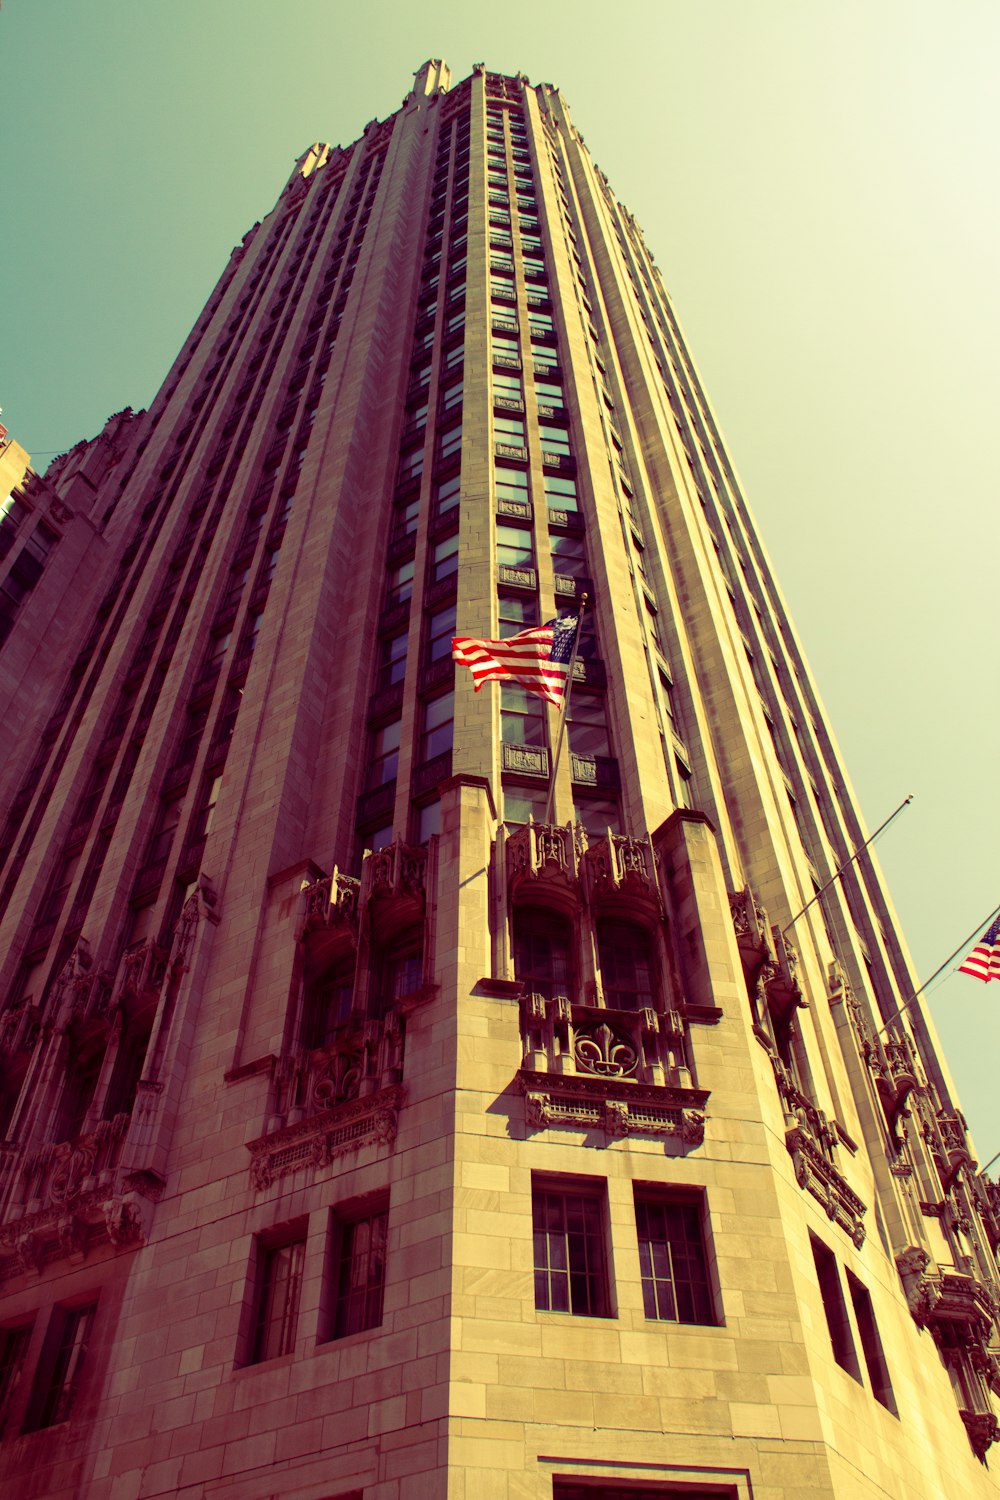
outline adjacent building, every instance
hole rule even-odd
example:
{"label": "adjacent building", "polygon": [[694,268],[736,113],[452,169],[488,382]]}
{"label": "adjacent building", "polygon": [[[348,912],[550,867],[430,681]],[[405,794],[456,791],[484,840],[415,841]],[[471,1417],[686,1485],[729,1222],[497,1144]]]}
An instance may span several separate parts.
{"label": "adjacent building", "polygon": [[[995,1495],[998,1201],[977,1166],[946,1068],[919,1004],[890,902],[867,852],[828,883],[865,836],[829,727],[664,283],[638,226],[592,161],[557,89],[477,68],[460,84],[438,60],[421,68],[400,110],[349,145],[306,150],[271,212],[243,238],[153,403],[13,489],[0,514],[0,793],[0,1484],[9,1498],[300,1500],[709,1500],[935,1499]],[[562,756],[555,709],[511,683],[479,691],[451,659],[452,636],[505,637],[579,607],[588,595]]]}

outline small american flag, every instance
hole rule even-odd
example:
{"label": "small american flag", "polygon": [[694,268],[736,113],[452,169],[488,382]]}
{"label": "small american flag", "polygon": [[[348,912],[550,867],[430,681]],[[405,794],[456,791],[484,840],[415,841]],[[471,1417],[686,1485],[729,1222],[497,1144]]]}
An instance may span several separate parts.
{"label": "small american flag", "polygon": [[959,968],[959,972],[968,974],[985,982],[996,979],[1000,982],[1000,916],[998,916]]}
{"label": "small american flag", "polygon": [[574,614],[557,618],[541,626],[530,628],[506,639],[498,640],[458,637],[452,639],[452,657],[471,670],[477,693],[484,682],[494,678],[513,681],[557,706],[562,706],[580,616]]}

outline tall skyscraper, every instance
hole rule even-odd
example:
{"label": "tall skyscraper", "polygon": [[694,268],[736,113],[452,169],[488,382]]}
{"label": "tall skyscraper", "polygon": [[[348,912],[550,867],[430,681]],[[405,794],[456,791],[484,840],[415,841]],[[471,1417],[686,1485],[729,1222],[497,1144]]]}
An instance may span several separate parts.
{"label": "tall skyscraper", "polygon": [[[346,147],[311,146],[266,218],[243,238],[149,411],[123,413],[39,477],[15,478],[0,521],[3,827],[0,843],[0,1488],[5,1497],[436,1500],[765,1500],[995,1496],[989,1446],[997,1439],[997,1200],[975,1164],[948,1074],[918,1003],[891,907],[867,852],[830,880],[865,838],[831,734],[670,300],[638,226],[594,165],[556,89],[477,69],[456,87],[436,60],[422,67],[400,110]],[[562,757],[556,710],[513,683],[480,691],[451,658],[452,636],[505,637],[575,609],[588,594]]]}

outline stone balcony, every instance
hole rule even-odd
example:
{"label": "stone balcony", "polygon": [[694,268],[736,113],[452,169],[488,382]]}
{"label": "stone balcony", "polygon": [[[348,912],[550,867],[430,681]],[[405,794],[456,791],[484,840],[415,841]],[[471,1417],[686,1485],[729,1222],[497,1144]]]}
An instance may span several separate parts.
{"label": "stone balcony", "polygon": [[634,1013],[576,1004],[567,996],[548,997],[535,993],[520,998],[520,1026],[523,1055],[517,1083],[526,1100],[526,1121],[533,1130],[559,1125],[601,1129],[607,1138],[640,1135],[673,1137],[686,1147],[699,1145],[704,1137],[707,1091],[692,1088],[685,1060],[683,1018],[675,1011],[660,1012],[645,1008]]}

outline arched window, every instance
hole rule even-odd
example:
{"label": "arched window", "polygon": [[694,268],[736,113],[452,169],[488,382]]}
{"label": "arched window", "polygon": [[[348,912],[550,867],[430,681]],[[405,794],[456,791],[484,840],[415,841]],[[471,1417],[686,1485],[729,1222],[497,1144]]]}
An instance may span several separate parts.
{"label": "arched window", "polygon": [[575,979],[572,958],[572,928],[568,920],[548,910],[523,909],[514,911],[514,965],[516,978],[523,983],[528,993],[537,993],[549,998],[561,995],[575,998]]}
{"label": "arched window", "polygon": [[606,1007],[632,1011],[646,1008],[657,1008],[659,999],[655,947],[651,935],[645,928],[629,922],[604,920],[598,923],[597,930],[602,986]]}

